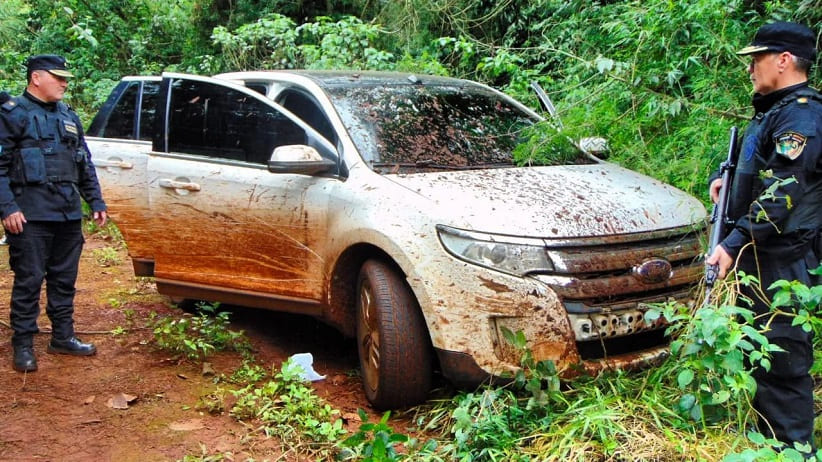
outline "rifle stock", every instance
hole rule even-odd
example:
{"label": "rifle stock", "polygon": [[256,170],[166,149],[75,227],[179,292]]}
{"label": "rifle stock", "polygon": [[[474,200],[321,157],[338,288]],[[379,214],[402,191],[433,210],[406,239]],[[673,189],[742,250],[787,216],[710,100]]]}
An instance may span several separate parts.
{"label": "rifle stock", "polygon": [[[714,204],[710,221],[711,227],[708,249],[708,256],[712,254],[715,249],[727,234],[727,228],[730,222],[727,216],[730,191],[738,157],[738,130],[735,126],[731,128],[728,155],[726,161],[720,165],[720,177],[722,181],[718,201]],[[719,271],[719,264],[712,265],[705,263],[705,272],[706,283],[705,304],[709,301],[711,291],[718,277]]]}

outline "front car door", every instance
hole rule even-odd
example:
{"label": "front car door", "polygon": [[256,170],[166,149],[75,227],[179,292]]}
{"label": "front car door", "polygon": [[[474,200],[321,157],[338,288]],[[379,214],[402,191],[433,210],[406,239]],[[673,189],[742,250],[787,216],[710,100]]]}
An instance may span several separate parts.
{"label": "front car door", "polygon": [[275,147],[286,145],[313,145],[326,156],[336,155],[333,146],[306,125],[258,92],[233,83],[202,77],[178,74],[164,74],[162,93],[166,108],[162,136],[155,139],[155,149],[148,161],[149,199],[157,241],[155,247],[155,274],[159,288],[166,293],[200,293],[202,299],[215,299],[253,305],[265,305],[268,297],[315,305],[324,299],[324,256],[329,198],[340,181],[335,174],[315,176],[268,172],[267,163]]}

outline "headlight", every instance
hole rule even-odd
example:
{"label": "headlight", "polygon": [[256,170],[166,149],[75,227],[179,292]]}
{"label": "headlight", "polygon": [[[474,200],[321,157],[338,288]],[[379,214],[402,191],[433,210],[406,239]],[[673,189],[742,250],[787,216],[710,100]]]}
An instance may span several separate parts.
{"label": "headlight", "polygon": [[547,255],[544,243],[538,239],[520,238],[465,231],[443,225],[437,225],[438,236],[444,248],[455,257],[467,262],[514,275],[521,276],[534,272],[546,272],[553,271],[554,267]]}

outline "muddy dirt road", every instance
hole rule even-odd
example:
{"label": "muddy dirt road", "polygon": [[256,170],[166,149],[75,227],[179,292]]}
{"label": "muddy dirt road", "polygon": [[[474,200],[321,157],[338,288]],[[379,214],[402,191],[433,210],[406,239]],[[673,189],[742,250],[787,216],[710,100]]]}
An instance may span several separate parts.
{"label": "muddy dirt road", "polygon": [[[177,360],[154,346],[152,330],[147,327],[151,315],[180,314],[165,297],[157,294],[152,282],[135,280],[125,250],[115,251],[121,262],[105,267],[99,262],[115,252],[111,242],[96,235],[88,237],[81,264],[75,319],[79,338],[96,343],[99,353],[90,359],[46,354],[50,323],[43,313],[39,323],[42,332],[34,338],[39,370],[26,375],[11,370],[10,329],[0,325],[0,461],[175,461],[184,457],[231,453],[234,460],[304,460],[281,451],[279,441],[256,434],[226,413],[216,416],[197,410],[198,401],[216,387],[213,376],[203,376],[201,364]],[[328,378],[314,384],[317,394],[344,413],[356,413],[357,408],[368,408],[357,373],[356,345],[332,329],[309,318],[249,309],[234,309],[232,330],[246,330],[259,364],[268,368],[299,352],[312,352],[315,369]],[[0,321],[8,323],[8,301],[13,276],[8,267],[7,247],[0,247]],[[230,374],[243,363],[239,354],[220,353],[209,358],[217,374]],[[112,400],[121,394],[136,396],[126,409],[111,408]],[[354,430],[360,422],[348,422],[348,428]],[[126,331],[117,335],[109,332]]]}

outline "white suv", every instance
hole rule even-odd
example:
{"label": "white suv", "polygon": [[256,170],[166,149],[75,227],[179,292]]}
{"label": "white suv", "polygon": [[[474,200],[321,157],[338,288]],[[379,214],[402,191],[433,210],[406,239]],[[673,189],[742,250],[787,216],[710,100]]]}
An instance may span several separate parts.
{"label": "white suv", "polygon": [[122,79],[88,130],[88,139],[110,211],[125,237],[137,275],[155,275],[158,291],[173,297],[209,300],[313,315],[357,339],[366,395],[375,408],[397,408],[425,401],[434,369],[461,387],[516,371],[520,353],[503,339],[502,330],[522,331],[536,360],[553,359],[564,377],[608,368],[646,365],[666,355],[668,343],[661,324],[647,325],[642,318],[648,304],[672,299],[688,302],[690,289],[702,276],[699,235],[704,228],[706,211],[698,200],[668,185],[581,152],[562,166],[516,167],[511,156],[524,131],[542,118],[500,92],[477,83],[440,77],[364,72],[263,71],[225,74],[212,78],[180,74]]}

